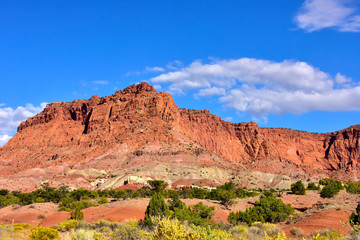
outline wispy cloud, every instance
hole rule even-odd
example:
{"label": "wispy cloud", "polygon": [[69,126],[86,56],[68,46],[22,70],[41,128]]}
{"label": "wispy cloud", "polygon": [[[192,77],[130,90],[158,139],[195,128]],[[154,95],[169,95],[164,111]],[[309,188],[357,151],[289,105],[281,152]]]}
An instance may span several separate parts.
{"label": "wispy cloud", "polygon": [[156,67],[147,67],[145,68],[145,72],[164,72],[165,70],[165,69],[160,67],[154,66]]}
{"label": "wispy cloud", "polygon": [[165,69],[161,67],[156,66],[152,67],[146,66],[144,70],[140,71],[131,71],[126,73],[125,76],[127,77],[137,75],[145,75],[150,73],[154,73],[165,72]]}
{"label": "wispy cloud", "polygon": [[173,93],[179,93],[184,94],[189,90],[196,90],[195,97],[202,97],[217,96],[218,100],[229,108],[235,109],[240,112],[249,113],[255,117],[265,117],[271,114],[279,114],[290,113],[299,114],[315,110],[326,111],[348,111],[353,110],[360,111],[360,86],[356,85],[351,79],[339,73],[334,78],[329,74],[318,69],[305,62],[293,61],[286,60],[282,62],[275,62],[261,59],[241,58],[240,59],[218,60],[207,64],[197,61],[177,71],[170,72],[161,74],[151,79],[152,82],[158,84],[166,84],[169,91]]}
{"label": "wispy cloud", "polygon": [[110,83],[108,81],[104,80],[98,80],[91,82],[95,85],[107,85]]}
{"label": "wispy cloud", "polygon": [[182,67],[183,67],[183,63],[182,62],[178,60],[174,60],[174,61],[168,63],[166,67],[167,69],[172,70],[176,70]]}
{"label": "wispy cloud", "polygon": [[0,146],[1,146],[7,142],[16,131],[17,128],[20,123],[28,118],[33,116],[35,115],[44,109],[46,105],[46,103],[41,103],[40,106],[35,106],[31,104],[26,104],[25,107],[21,106],[20,106],[15,109],[14,109],[10,107],[4,107],[4,106],[0,108]]}
{"label": "wispy cloud", "polygon": [[298,27],[303,29],[306,31],[311,32],[326,28],[331,28],[331,27],[343,32],[360,32],[360,15],[359,10],[356,4],[355,0],[306,0],[295,17],[295,22],[297,23]]}

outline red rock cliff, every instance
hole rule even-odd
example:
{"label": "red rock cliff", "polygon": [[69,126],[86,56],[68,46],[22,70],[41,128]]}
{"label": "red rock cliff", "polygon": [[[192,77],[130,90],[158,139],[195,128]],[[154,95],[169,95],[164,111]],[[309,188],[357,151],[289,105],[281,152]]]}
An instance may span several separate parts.
{"label": "red rock cliff", "polygon": [[210,114],[208,110],[197,111],[178,108],[169,94],[156,92],[153,87],[144,82],[138,85],[130,86],[121,91],[117,91],[114,95],[105,97],[94,96],[88,100],[79,100],[68,103],[51,103],[39,114],[20,124],[18,132],[0,151],[0,160],[2,164],[0,171],[1,176],[10,176],[30,168],[41,168],[63,164],[70,166],[94,159],[118,148],[119,144],[126,145],[130,151],[136,152],[146,144],[153,143],[165,143],[169,145],[180,146],[184,144],[178,139],[186,137],[195,141],[206,149],[212,151],[222,157],[226,166],[235,168],[240,167],[239,163],[253,169],[292,176],[307,176],[315,174],[332,175],[344,179],[348,179],[356,176],[359,165],[359,146],[360,126],[355,126],[334,133],[322,134],[317,134],[287,129],[277,129],[259,128],[257,124],[252,122],[235,124],[223,121],[220,117]]}

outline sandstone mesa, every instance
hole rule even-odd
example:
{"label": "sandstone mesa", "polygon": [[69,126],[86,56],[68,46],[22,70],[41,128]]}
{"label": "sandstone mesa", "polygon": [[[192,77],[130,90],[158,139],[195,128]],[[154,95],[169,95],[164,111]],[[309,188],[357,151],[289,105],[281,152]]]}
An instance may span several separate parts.
{"label": "sandstone mesa", "polygon": [[356,125],[337,132],[322,134],[277,128],[260,128],[253,122],[236,124],[224,121],[220,117],[213,115],[207,110],[199,110],[179,109],[170,94],[156,91],[151,85],[144,83],[133,85],[106,97],[93,96],[88,100],[77,100],[69,103],[63,102],[51,103],[39,114],[21,123],[15,136],[4,146],[0,149],[0,186],[11,190],[20,189],[27,191],[33,190],[46,180],[53,186],[69,185],[75,187],[97,188],[122,187],[125,181],[133,179],[134,183],[141,184],[141,179],[153,178],[165,180],[175,187],[183,184],[207,186],[217,185],[230,179],[244,186],[251,184],[257,186],[256,180],[262,184],[272,187],[287,187],[281,183],[292,178],[308,179],[316,179],[328,176],[335,177],[341,180],[357,179],[360,166],[359,160],[360,152],[359,144],[360,126]]}

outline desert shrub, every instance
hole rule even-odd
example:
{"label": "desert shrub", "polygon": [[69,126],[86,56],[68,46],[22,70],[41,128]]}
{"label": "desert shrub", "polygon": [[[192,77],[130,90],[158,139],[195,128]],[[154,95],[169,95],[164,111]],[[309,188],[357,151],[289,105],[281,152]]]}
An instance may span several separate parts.
{"label": "desert shrub", "polygon": [[151,187],[151,190],[154,192],[159,193],[163,192],[165,188],[165,187],[169,184],[162,180],[149,180],[148,183]]}
{"label": "desert shrub", "polygon": [[56,226],[56,229],[62,232],[65,232],[70,230],[73,229],[77,228],[79,224],[79,221],[75,220],[67,220],[67,221],[60,223]]}
{"label": "desert shrub", "polygon": [[200,238],[200,234],[193,231],[189,228],[186,228],[186,226],[182,224],[179,220],[175,219],[164,218],[154,217],[153,221],[156,227],[155,230],[152,235],[152,239],[206,239],[204,238]]}
{"label": "desert shrub", "polygon": [[14,224],[14,232],[19,232],[24,230],[25,229],[32,229],[32,226],[28,224],[24,223],[17,223],[19,224]]}
{"label": "desert shrub", "polygon": [[344,189],[344,188],[341,182],[337,180],[330,178],[325,178],[321,180],[320,179],[319,184],[325,186],[332,185],[336,188],[340,190]]}
{"label": "desert shrub", "polygon": [[295,227],[291,228],[290,233],[290,234],[297,239],[303,238],[305,235],[304,233],[301,229]]}
{"label": "desert shrub", "polygon": [[100,204],[104,204],[109,203],[109,202],[106,197],[101,197],[98,201],[97,203]]}
{"label": "desert shrub", "polygon": [[138,222],[134,219],[135,220],[130,220],[120,225],[115,229],[111,235],[111,239],[116,240],[129,240],[136,239],[143,240],[150,239],[150,234],[145,230],[140,229],[139,225],[138,227]]}
{"label": "desert shrub", "polygon": [[218,196],[221,204],[225,206],[227,208],[235,203],[234,198],[236,198],[236,193],[234,191],[222,189],[219,189],[217,193]]}
{"label": "desert shrub", "polygon": [[332,229],[324,229],[326,230],[315,231],[312,235],[312,239],[315,240],[337,240],[344,239],[344,237],[339,231]]}
{"label": "desert shrub", "polygon": [[72,210],[71,213],[71,219],[76,220],[83,220],[84,218],[84,214],[81,210],[80,208],[76,208]]}
{"label": "desert shrub", "polygon": [[0,195],[5,196],[10,193],[9,192],[7,189],[6,189],[0,189]]}
{"label": "desert shrub", "polygon": [[331,198],[335,196],[340,190],[344,189],[344,188],[341,182],[337,180],[330,178],[325,178],[319,181],[320,186],[321,185],[324,185],[323,189],[321,190],[320,195],[323,198]]}
{"label": "desert shrub", "polygon": [[349,181],[345,183],[345,188],[347,192],[354,194],[359,194],[360,192],[360,182],[355,182]]}
{"label": "desert shrub", "polygon": [[59,209],[61,211],[71,211],[77,208],[81,210],[89,207],[95,206],[97,205],[87,200],[75,201],[75,199],[70,197],[66,197],[60,200]]}
{"label": "desert shrub", "polygon": [[125,198],[128,194],[129,193],[125,190],[119,190],[115,192],[114,197],[115,198],[119,199],[120,198]]}
{"label": "desert shrub", "polygon": [[37,218],[40,219],[45,219],[45,215],[41,214],[39,214]]}
{"label": "desert shrub", "polygon": [[244,222],[250,225],[257,221],[262,222],[266,222],[275,223],[285,221],[294,211],[290,204],[284,204],[281,199],[277,199],[273,197],[266,197],[262,196],[259,201],[254,202],[254,207],[245,209],[245,212],[240,211],[236,212],[232,212],[229,214],[228,221],[233,224],[237,224],[243,222]]}
{"label": "desert shrub", "polygon": [[279,233],[274,236],[268,236],[266,232],[265,233],[265,238],[263,239],[268,240],[285,240],[287,239],[285,233],[283,232]]}
{"label": "desert shrub", "polygon": [[163,217],[167,217],[171,215],[168,205],[166,204],[162,195],[160,194],[162,193],[155,192],[154,193],[149,203],[145,212],[144,224],[147,226],[151,227],[153,225],[151,217],[156,217],[154,216]]}
{"label": "desert shrub", "polygon": [[307,187],[307,190],[320,190],[320,187],[318,186],[314,183],[309,183]]}
{"label": "desert shrub", "polygon": [[201,188],[192,188],[191,190],[191,194],[192,198],[199,199],[205,199],[207,196],[209,192],[209,190]]}
{"label": "desert shrub", "polygon": [[232,205],[233,205],[235,201],[233,200],[237,197],[237,193],[240,194],[245,194],[245,191],[238,190],[240,191],[238,193],[238,191],[235,187],[234,183],[230,181],[220,186],[219,186],[215,189],[214,189],[207,193],[207,198],[209,199],[216,200],[220,201],[222,205],[223,205],[227,208]]}
{"label": "desert shrub", "polygon": [[[137,191],[131,194],[130,198],[135,198],[139,197],[144,198],[151,197],[153,193],[152,189],[150,187],[146,186],[143,187],[139,189],[137,189]],[[125,194],[127,193],[125,190]]]}
{"label": "desert shrub", "polygon": [[349,221],[352,226],[359,225],[360,225],[360,202],[357,206],[355,211],[357,212],[351,214],[349,218]]}
{"label": "desert shrub", "polygon": [[265,197],[275,197],[276,190],[272,189],[268,190],[264,190],[260,193]]}
{"label": "desert shrub", "polygon": [[320,197],[323,198],[331,198],[335,196],[340,190],[335,186],[330,184],[331,185],[328,185],[324,186],[322,190],[320,192]]}
{"label": "desert shrub", "polygon": [[176,207],[178,209],[182,209],[186,208],[186,207],[185,203],[181,201],[178,193],[176,191],[174,194],[173,192],[171,199],[168,200],[169,209],[173,211],[174,211]]}
{"label": "desert shrub", "polygon": [[94,230],[91,230],[79,229],[75,231],[74,231],[72,235],[73,235],[73,240],[100,240],[104,239],[104,238],[101,233],[99,233]]}
{"label": "desert shrub", "polygon": [[233,227],[229,230],[233,235],[233,239],[283,239],[283,232],[281,232],[279,228],[274,224],[268,223],[254,222],[251,227],[247,228],[241,225],[238,225]]}
{"label": "desert shrub", "polygon": [[99,195],[98,194],[96,191],[92,191],[80,188],[80,189],[75,190],[70,193],[70,197],[71,197],[78,201],[89,199],[94,199],[98,198]]}
{"label": "desert shrub", "polygon": [[235,237],[233,234],[233,232],[229,232],[221,229],[212,229],[209,225],[205,226],[199,226],[191,225],[191,227],[194,231],[196,233],[192,236],[194,240],[195,239],[207,239],[226,240],[235,239]]}
{"label": "desert shrub", "polygon": [[92,225],[93,229],[98,230],[102,228],[106,227],[110,228],[111,224],[112,223],[106,220],[102,219],[96,222]]}
{"label": "desert shrub", "polygon": [[191,205],[190,208],[191,212],[195,213],[203,219],[205,219],[209,220],[214,216],[215,212],[215,207],[214,206],[208,207],[210,206],[205,205],[201,202],[198,203],[194,205]]}
{"label": "desert shrub", "polygon": [[209,207],[205,205],[201,202],[197,203],[197,204],[187,207],[186,208],[185,204],[180,206],[183,206],[180,208],[174,208],[174,211],[171,217],[177,219],[183,222],[187,222],[194,225],[199,226],[204,226],[212,223],[211,218],[213,217],[215,208],[214,206],[210,207]]}
{"label": "desert shrub", "polygon": [[49,240],[58,239],[59,237],[58,230],[52,228],[39,226],[39,227],[34,228],[31,232],[30,236],[29,236],[31,240]]}
{"label": "desert shrub", "polygon": [[304,185],[302,181],[300,180],[292,184],[291,185],[291,190],[293,194],[300,195],[304,195],[306,194],[306,190]]}
{"label": "desert shrub", "polygon": [[8,194],[6,195],[0,195],[0,208],[6,207],[7,206],[15,204],[19,204],[20,202],[19,198],[15,196],[12,194]]}
{"label": "desert shrub", "polygon": [[41,203],[46,202],[44,201],[46,200],[41,197],[37,197],[35,200],[36,203]]}

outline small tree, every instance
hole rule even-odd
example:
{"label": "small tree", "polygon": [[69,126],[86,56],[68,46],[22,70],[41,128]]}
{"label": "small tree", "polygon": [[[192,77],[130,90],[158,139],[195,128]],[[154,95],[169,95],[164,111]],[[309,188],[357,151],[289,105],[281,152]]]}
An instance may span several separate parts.
{"label": "small tree", "polygon": [[164,191],[164,190],[168,184],[169,183],[167,183],[162,180],[149,180],[148,183],[151,187],[153,192],[159,193]]}
{"label": "small tree", "polygon": [[176,191],[175,194],[173,194],[171,198],[168,202],[170,210],[174,211],[176,207],[178,209],[182,209],[186,208],[186,207],[185,203],[181,201],[178,193]]}
{"label": "small tree", "polygon": [[304,185],[302,181],[301,180],[297,181],[298,182],[292,184],[291,186],[291,190],[293,194],[300,195],[304,195],[306,194],[306,190]]}
{"label": "small tree", "polygon": [[228,210],[228,207],[234,204],[234,198],[236,198],[236,194],[235,192],[223,189],[218,189],[218,193],[217,193],[222,205],[224,205]]}
{"label": "small tree", "polygon": [[157,216],[162,218],[163,217],[167,217],[171,215],[171,213],[169,209],[169,207],[165,202],[163,197],[160,193],[156,192],[153,195],[145,212],[144,224],[147,226],[152,227],[153,225],[153,223],[151,217],[153,217]]}

